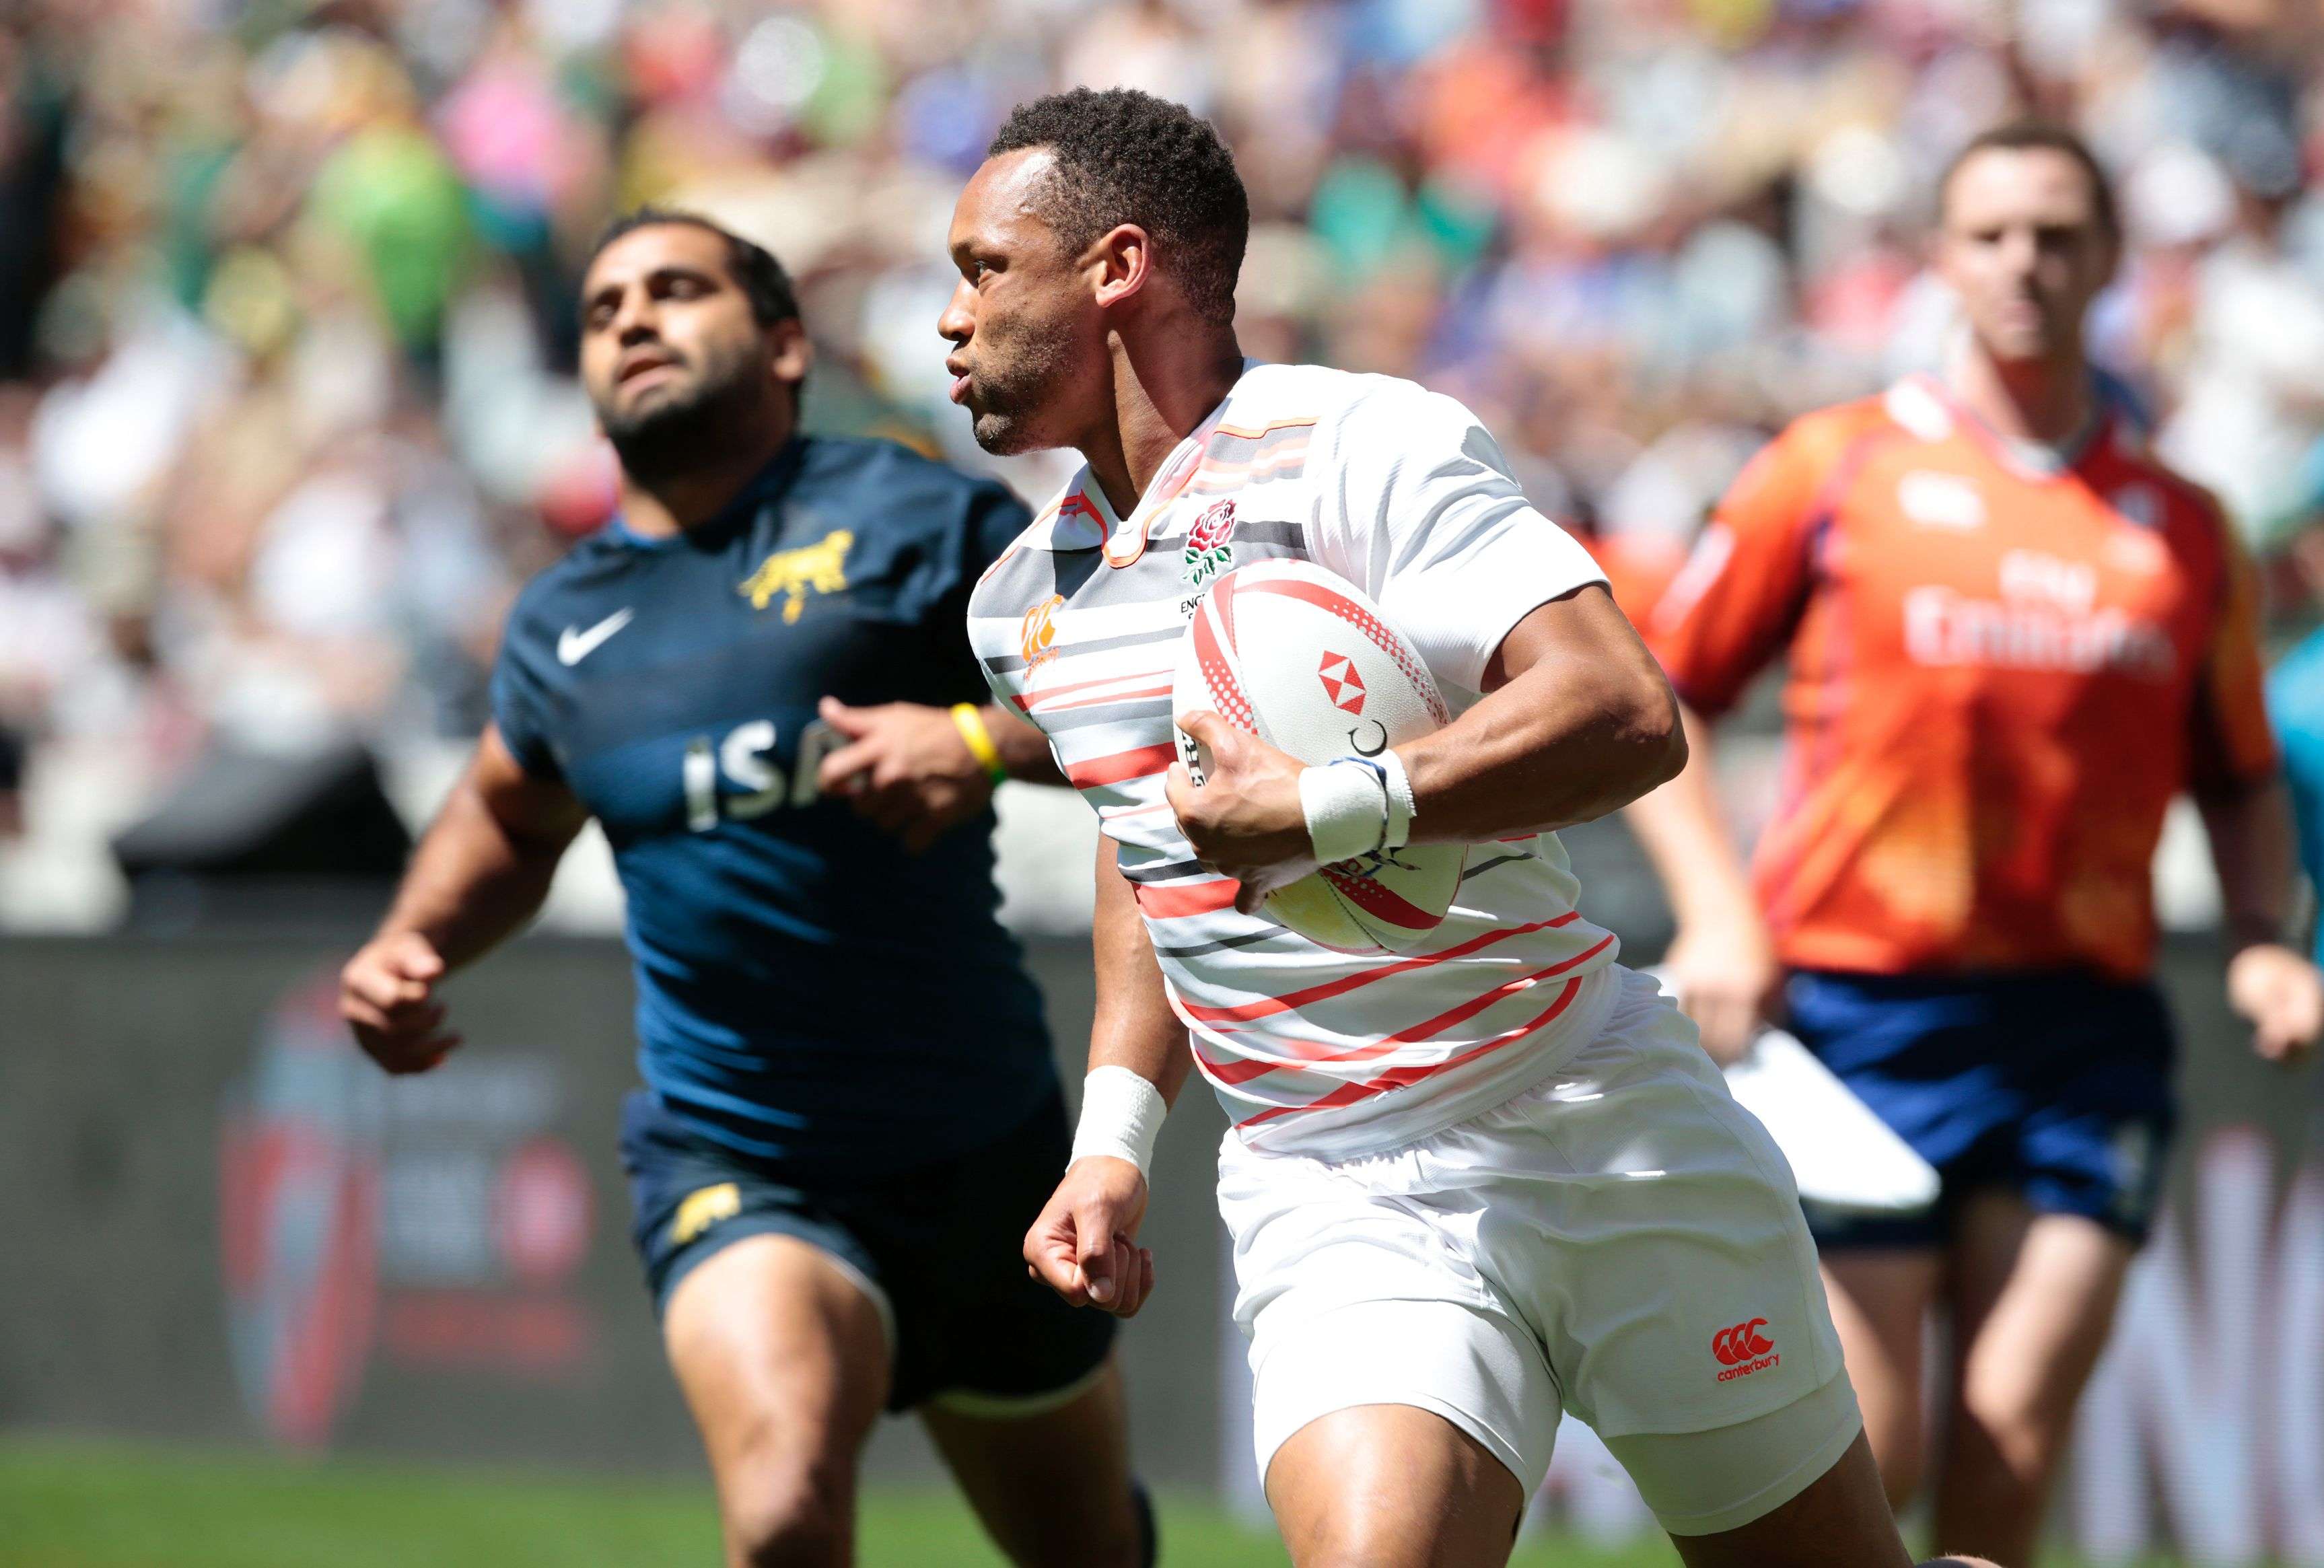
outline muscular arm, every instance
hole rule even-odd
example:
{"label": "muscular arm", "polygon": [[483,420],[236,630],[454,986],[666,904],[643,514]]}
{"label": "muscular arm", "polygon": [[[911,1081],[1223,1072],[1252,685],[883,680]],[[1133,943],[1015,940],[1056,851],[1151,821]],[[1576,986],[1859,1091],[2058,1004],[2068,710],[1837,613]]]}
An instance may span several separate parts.
{"label": "muscular arm", "polygon": [[[1135,1314],[1154,1286],[1151,1253],[1134,1243],[1148,1200],[1146,1178],[1127,1160],[1093,1155],[1074,1161],[1025,1239],[1028,1269],[1074,1305],[1095,1305],[1123,1317]],[[1088,1059],[1090,1068],[1123,1067],[1153,1084],[1167,1103],[1174,1103],[1193,1064],[1186,1030],[1169,1005],[1155,955],[1129,882],[1120,874],[1114,842],[1100,837],[1093,936],[1097,998]]]}
{"label": "muscular arm", "polygon": [[445,974],[481,955],[512,933],[540,909],[563,853],[586,819],[586,811],[568,789],[527,776],[493,725],[486,727],[472,761],[419,844],[389,911],[375,935],[342,971],[341,1010],[364,1048],[392,1073],[421,1071],[437,1064],[459,1038],[441,1031],[445,1010],[433,1000],[435,985]]}
{"label": "muscular arm", "polygon": [[2255,1026],[2254,1047],[2270,1061],[2293,1060],[2312,1048],[2324,1024],[2324,982],[2310,962],[2282,943],[2289,910],[2294,841],[2289,798],[2281,780],[2219,795],[2199,802],[2223,894],[2224,918],[2231,949],[2226,980],[2231,1006]]}
{"label": "muscular arm", "polygon": [[[1533,609],[1508,633],[1486,669],[1487,695],[1445,729],[1397,748],[1415,793],[1414,842],[1479,843],[1563,827],[1620,807],[1678,772],[1687,754],[1675,699],[1654,659],[1601,585],[1593,584]],[[1204,862],[1244,882],[1238,907],[1254,909],[1264,894],[1305,874],[1315,866],[1298,792],[1299,762],[1210,714],[1188,715],[1184,728],[1210,749],[1214,762],[1203,788],[1194,787],[1183,766],[1173,766],[1167,789],[1182,828]]]}
{"label": "muscular arm", "polygon": [[1688,755],[1677,703],[1659,667],[1602,585],[1592,584],[1533,610],[1507,634],[1484,674],[1487,695],[1446,728],[1398,749],[1414,785],[1416,841],[1470,843],[1561,828],[1617,810],[1680,771]]}

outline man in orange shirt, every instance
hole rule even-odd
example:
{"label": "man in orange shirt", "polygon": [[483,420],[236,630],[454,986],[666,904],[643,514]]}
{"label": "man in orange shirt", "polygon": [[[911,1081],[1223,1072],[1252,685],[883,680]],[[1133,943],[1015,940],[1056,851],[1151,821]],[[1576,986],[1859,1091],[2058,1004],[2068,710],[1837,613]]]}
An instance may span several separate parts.
{"label": "man in orange shirt", "polygon": [[[2252,580],[2215,502],[2150,457],[2123,415],[2094,392],[2080,327],[2120,249],[2114,204],[2095,159],[2068,133],[2024,125],[1987,133],[1960,153],[1942,181],[1936,266],[1958,294],[1965,326],[1942,372],[1798,420],[1745,470],[1649,620],[1649,638],[1686,707],[1693,759],[1680,778],[1632,808],[1633,823],[1668,886],[1679,925],[1669,969],[1713,1056],[1735,1056],[1781,984],[1794,1031],[1943,1176],[1942,1197],[1926,1217],[1817,1224],[1834,1314],[1892,1502],[1910,1496],[1923,1472],[1922,1324],[1941,1304],[1955,1327],[1934,1525],[1946,1546],[2030,1562],[2049,1482],[2155,1197],[2171,1119],[2172,1026],[2152,982],[2151,862],[2171,798],[2189,789],[2200,805],[2225,892],[2232,947],[2227,990],[2264,1056],[2282,1061],[2310,1047],[2324,1019],[2324,979],[2280,940],[2288,892],[2291,827],[2262,698]],[[1778,654],[1788,657],[1784,795],[1747,881],[1713,799],[1705,726]]]}

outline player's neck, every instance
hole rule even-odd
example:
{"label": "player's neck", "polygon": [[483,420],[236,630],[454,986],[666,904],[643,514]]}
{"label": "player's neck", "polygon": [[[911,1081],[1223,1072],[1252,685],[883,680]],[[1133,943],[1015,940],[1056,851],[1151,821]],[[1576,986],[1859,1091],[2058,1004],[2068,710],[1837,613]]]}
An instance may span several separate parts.
{"label": "player's neck", "polygon": [[621,483],[621,519],[623,528],[644,539],[666,538],[706,522],[719,515],[782,449],[793,433],[795,422],[788,419],[764,424],[756,438],[726,455],[673,474],[641,477],[623,468]]}
{"label": "player's neck", "polygon": [[2047,360],[2005,364],[1997,361],[1973,342],[1964,344],[1950,358],[1945,379],[1955,398],[1996,433],[2009,439],[2057,447],[2071,441],[2087,429],[2094,410],[2089,367],[2079,349]]}
{"label": "player's neck", "polygon": [[1079,446],[1116,516],[1128,517],[1170,455],[1222,401],[1242,374],[1244,360],[1231,327],[1187,329],[1175,322],[1164,331],[1142,335],[1134,348],[1124,333],[1112,334],[1112,416]]}

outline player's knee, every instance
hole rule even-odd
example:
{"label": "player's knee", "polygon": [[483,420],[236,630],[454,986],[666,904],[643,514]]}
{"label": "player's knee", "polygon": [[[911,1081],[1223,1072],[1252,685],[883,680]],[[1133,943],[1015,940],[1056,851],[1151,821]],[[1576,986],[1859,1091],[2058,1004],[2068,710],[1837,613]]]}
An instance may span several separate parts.
{"label": "player's knee", "polygon": [[1388,1521],[1357,1517],[1338,1520],[1314,1536],[1296,1554],[1296,1568],[1416,1568],[1420,1559],[1412,1556],[1406,1532]]}
{"label": "player's knee", "polygon": [[1961,1413],[1967,1423],[2000,1460],[2006,1471],[2032,1483],[2039,1483],[2055,1465],[2072,1420],[2073,1400],[2043,1386],[2040,1379],[1998,1375],[1969,1378],[1960,1392]]}
{"label": "player's knee", "polygon": [[730,1560],[738,1568],[837,1568],[845,1562],[852,1531],[853,1489],[848,1477],[832,1465],[770,1459],[751,1466],[746,1476],[731,1488],[725,1512]]}

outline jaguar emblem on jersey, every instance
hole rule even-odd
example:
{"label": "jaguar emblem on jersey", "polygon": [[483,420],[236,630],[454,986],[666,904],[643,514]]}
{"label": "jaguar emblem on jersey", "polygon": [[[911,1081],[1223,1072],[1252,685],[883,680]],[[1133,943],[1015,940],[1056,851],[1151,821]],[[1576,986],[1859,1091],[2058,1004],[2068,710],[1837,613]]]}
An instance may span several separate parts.
{"label": "jaguar emblem on jersey", "polygon": [[733,1217],[742,1211],[738,1185],[730,1182],[698,1189],[688,1194],[680,1204],[670,1225],[670,1241],[681,1246],[694,1240],[718,1221]]}
{"label": "jaguar emblem on jersey", "polygon": [[787,624],[799,620],[808,594],[829,595],[845,591],[849,587],[844,562],[855,540],[852,530],[841,530],[828,533],[816,544],[771,553],[737,590],[750,598],[754,608],[764,610],[778,595],[785,598],[782,618]]}
{"label": "jaguar emblem on jersey", "polygon": [[1232,498],[1218,502],[1201,513],[1186,537],[1183,553],[1185,576],[1190,583],[1199,586],[1233,565],[1231,538],[1235,521]]}
{"label": "jaguar emblem on jersey", "polygon": [[1054,612],[1065,603],[1061,595],[1053,595],[1028,608],[1023,616],[1020,641],[1020,651],[1027,675],[1056,657],[1055,641],[1056,633],[1053,619]]}
{"label": "jaguar emblem on jersey", "polygon": [[1334,706],[1353,715],[1361,715],[1366,699],[1366,689],[1352,660],[1346,656],[1327,650],[1323,656],[1319,670],[1319,679],[1327,700]]}

